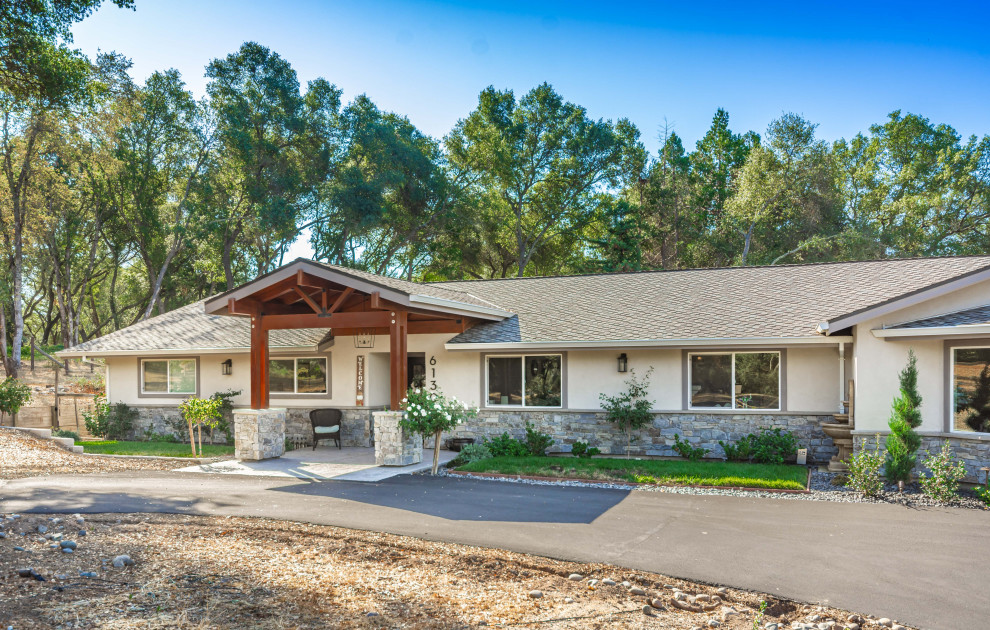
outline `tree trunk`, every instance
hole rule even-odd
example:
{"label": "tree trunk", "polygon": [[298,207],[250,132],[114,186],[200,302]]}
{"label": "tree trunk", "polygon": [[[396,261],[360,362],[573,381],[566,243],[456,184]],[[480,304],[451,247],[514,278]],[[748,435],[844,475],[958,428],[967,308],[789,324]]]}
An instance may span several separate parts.
{"label": "tree trunk", "polygon": [[435,440],[433,452],[432,475],[436,476],[439,462],[439,456],[441,437],[441,431],[437,431],[435,434]]}
{"label": "tree trunk", "polygon": [[196,449],[194,428],[191,420],[187,419],[191,449],[192,456],[195,457],[196,455]]}

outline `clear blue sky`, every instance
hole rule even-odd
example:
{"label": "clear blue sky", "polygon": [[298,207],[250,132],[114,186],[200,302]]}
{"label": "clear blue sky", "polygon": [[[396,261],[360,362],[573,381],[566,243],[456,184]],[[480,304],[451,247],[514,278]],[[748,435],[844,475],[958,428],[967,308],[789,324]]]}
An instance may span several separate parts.
{"label": "clear blue sky", "polygon": [[706,130],[717,107],[728,109],[734,131],[763,130],[781,112],[794,111],[819,124],[819,135],[827,139],[848,138],[899,108],[953,125],[964,136],[990,134],[990,2],[843,2],[731,2],[524,2],[278,1],[136,0],[137,11],[125,11],[109,5],[75,28],[75,44],[88,54],[114,49],[134,59],[134,76],[141,81],[154,70],[176,67],[196,94],[204,93],[206,63],[236,50],[243,41],[254,39],[291,61],[303,82],[321,75],[344,90],[345,101],[365,92],[382,108],[403,113],[425,132],[440,138],[476,105],[478,92],[488,85],[515,90],[518,95],[547,80],[566,98],[586,107],[592,117],[629,118],[639,126],[649,149],[656,151],[658,131],[666,118],[690,147]]}

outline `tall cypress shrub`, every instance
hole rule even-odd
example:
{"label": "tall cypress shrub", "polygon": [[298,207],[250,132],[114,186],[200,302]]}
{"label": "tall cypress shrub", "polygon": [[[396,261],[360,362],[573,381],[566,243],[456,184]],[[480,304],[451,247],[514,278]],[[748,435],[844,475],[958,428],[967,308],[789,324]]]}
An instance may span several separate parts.
{"label": "tall cypress shrub", "polygon": [[910,480],[916,460],[916,454],[921,444],[921,437],[913,430],[921,425],[921,416],[920,407],[922,399],[917,390],[918,373],[916,357],[912,349],[909,353],[908,365],[900,372],[900,395],[893,401],[891,417],[889,421],[890,433],[886,441],[887,456],[885,466],[885,473],[888,481],[898,483],[899,489],[903,490],[904,483]]}

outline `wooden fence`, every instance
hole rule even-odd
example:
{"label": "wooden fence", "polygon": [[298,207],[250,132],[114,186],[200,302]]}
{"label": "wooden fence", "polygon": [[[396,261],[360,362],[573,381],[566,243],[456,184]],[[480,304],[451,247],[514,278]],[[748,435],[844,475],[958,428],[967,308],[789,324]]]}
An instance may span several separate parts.
{"label": "wooden fence", "polygon": [[57,428],[76,432],[82,437],[91,437],[86,428],[83,413],[92,412],[95,406],[93,394],[61,393],[58,396],[58,404],[28,406],[22,408],[12,419],[9,415],[4,417],[4,423],[13,426],[28,428]]}

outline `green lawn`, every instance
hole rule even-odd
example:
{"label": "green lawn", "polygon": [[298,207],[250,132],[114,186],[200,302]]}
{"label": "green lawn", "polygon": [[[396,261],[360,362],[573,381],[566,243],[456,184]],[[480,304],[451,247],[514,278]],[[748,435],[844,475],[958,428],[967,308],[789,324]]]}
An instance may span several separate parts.
{"label": "green lawn", "polygon": [[469,472],[486,472],[551,477],[563,477],[596,480],[614,480],[669,484],[727,486],[784,489],[806,489],[807,468],[793,465],[773,465],[718,461],[656,460],[645,460],[606,458],[580,459],[572,457],[499,457],[474,462],[461,466],[457,470]]}
{"label": "green lawn", "polygon": [[[123,455],[148,455],[178,457],[192,457],[190,444],[156,441],[80,441],[76,444],[83,446],[85,453]],[[212,457],[233,455],[235,447],[222,445],[211,445],[203,444],[203,457]]]}

